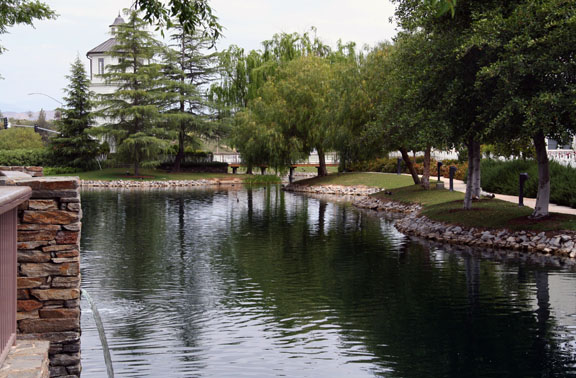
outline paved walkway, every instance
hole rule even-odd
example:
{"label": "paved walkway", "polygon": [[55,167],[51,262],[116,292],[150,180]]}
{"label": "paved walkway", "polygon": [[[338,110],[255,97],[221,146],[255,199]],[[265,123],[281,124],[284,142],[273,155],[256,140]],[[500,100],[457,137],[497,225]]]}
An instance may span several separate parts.
{"label": "paved walkway", "polygon": [[[576,215],[576,209],[565,206],[562,206],[554,204],[549,204],[549,212],[561,213],[565,214]],[[505,195],[501,194],[495,194],[495,198],[506,201],[518,204],[518,196]],[[466,192],[466,185],[463,181],[459,180],[454,180],[454,190],[461,192]],[[528,198],[524,197],[524,204],[529,207],[534,208],[536,203],[536,198]],[[449,179],[444,179],[446,188],[449,186]]]}

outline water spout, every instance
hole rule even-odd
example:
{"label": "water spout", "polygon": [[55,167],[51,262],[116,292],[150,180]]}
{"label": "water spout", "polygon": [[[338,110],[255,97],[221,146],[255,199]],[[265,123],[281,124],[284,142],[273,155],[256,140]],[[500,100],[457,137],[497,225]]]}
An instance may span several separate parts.
{"label": "water spout", "polygon": [[109,378],[114,378],[114,373],[112,361],[108,344],[104,328],[103,323],[98,310],[93,300],[86,290],[81,289],[82,294],[86,299],[89,303],[93,312],[93,316],[97,327],[100,339],[102,345],[107,372]]}

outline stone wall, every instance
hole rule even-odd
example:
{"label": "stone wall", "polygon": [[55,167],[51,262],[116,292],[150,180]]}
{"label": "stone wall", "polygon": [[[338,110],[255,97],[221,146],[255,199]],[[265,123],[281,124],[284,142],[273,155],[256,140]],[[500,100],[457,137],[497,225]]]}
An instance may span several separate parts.
{"label": "stone wall", "polygon": [[571,231],[550,231],[546,232],[526,231],[512,231],[505,229],[484,229],[448,224],[432,220],[420,214],[421,207],[414,205],[408,205],[392,201],[383,200],[373,197],[364,197],[354,202],[354,206],[380,211],[406,213],[405,217],[396,221],[395,226],[402,233],[444,243],[464,245],[468,246],[498,249],[508,249],[516,251],[533,252],[573,259],[576,259],[576,233]]}
{"label": "stone wall", "polygon": [[80,358],[80,283],[79,250],[82,211],[78,189],[79,183],[77,178],[48,178],[16,179],[11,185],[32,187],[32,197],[18,208],[18,311],[17,315],[18,331],[17,340],[50,340],[50,372],[52,377],[69,376],[79,376],[81,371]]}
{"label": "stone wall", "polygon": [[43,175],[43,167],[35,166],[0,166],[0,171],[6,171],[11,172],[9,171],[22,172],[28,174],[33,177],[42,177]]}
{"label": "stone wall", "polygon": [[364,196],[378,192],[382,190],[381,188],[359,185],[354,186],[332,185],[312,185],[290,184],[283,188],[285,191],[307,193],[320,194],[341,195]]}

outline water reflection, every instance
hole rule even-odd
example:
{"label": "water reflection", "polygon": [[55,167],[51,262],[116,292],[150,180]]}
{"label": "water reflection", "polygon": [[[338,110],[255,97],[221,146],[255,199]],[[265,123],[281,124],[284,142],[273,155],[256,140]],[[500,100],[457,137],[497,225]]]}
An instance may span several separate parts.
{"label": "water reflection", "polygon": [[[93,191],[83,193],[84,223],[82,242],[83,285],[100,305],[109,336],[115,368],[119,376],[296,376],[300,377],[373,376],[406,377],[439,376],[566,376],[574,374],[574,338],[576,323],[575,273],[523,262],[499,261],[484,257],[484,251],[453,251],[448,247],[408,239],[394,230],[392,221],[332,201],[284,193],[277,187],[250,189],[235,187],[222,190]],[[83,377],[101,377],[105,372],[97,335],[87,305],[83,309]]]}

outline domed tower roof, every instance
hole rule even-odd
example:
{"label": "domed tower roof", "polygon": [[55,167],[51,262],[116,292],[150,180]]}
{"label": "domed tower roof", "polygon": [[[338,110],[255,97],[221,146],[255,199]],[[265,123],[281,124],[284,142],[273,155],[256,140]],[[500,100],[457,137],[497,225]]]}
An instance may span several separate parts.
{"label": "domed tower roof", "polygon": [[114,24],[112,24],[108,26],[112,27],[126,23],[125,22],[125,21],[118,13],[118,15],[115,19],[113,23]]}

